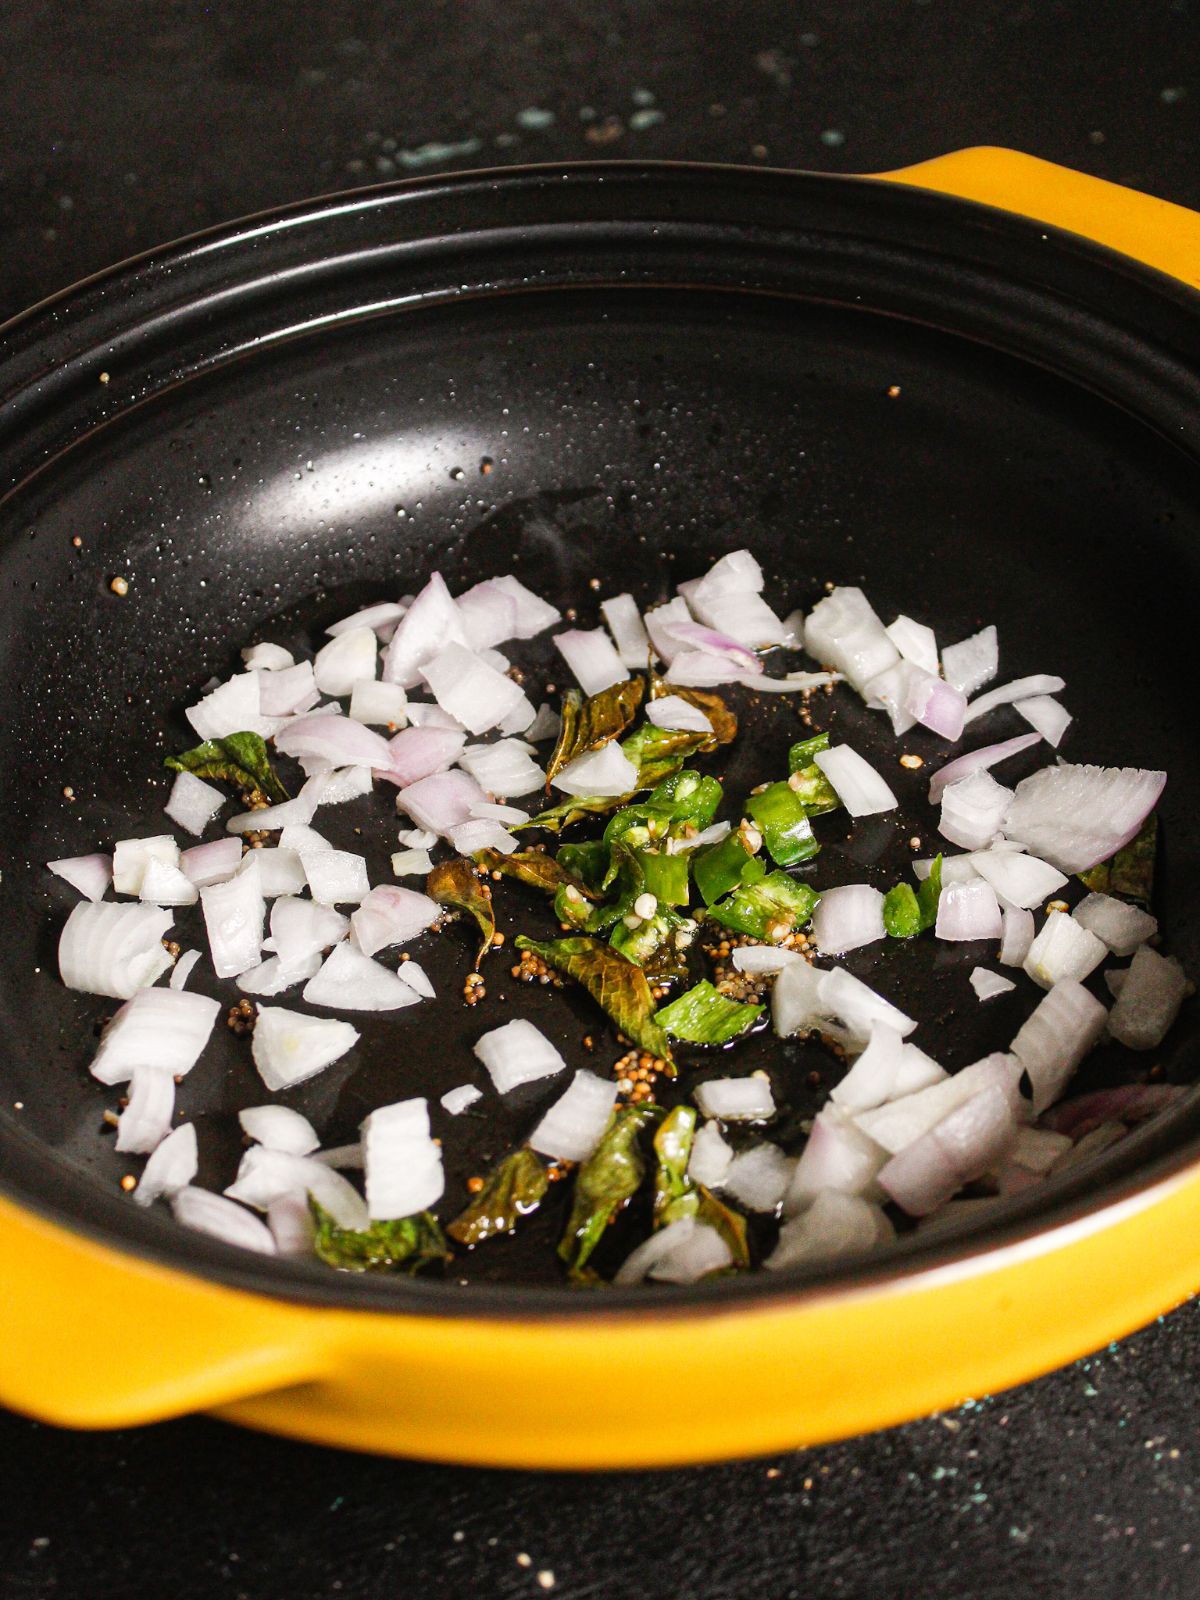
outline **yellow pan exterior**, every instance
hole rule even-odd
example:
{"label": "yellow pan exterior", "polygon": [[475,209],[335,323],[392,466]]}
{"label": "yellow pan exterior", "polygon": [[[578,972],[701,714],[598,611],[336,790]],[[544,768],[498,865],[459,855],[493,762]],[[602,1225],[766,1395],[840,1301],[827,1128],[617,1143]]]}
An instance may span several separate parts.
{"label": "yellow pan exterior", "polygon": [[[1130,1331],[1181,1301],[1200,1284],[1200,1168],[1194,1167],[1089,1217],[946,1266],[846,1290],[812,1290],[730,1310],[613,1312],[598,1301],[593,1315],[533,1318],[435,1317],[311,1307],[233,1289],[108,1248],[0,1199],[0,1401],[53,1423],[110,1428],[207,1409],[248,1425],[347,1447],[463,1462],[547,1468],[633,1467],[719,1459],[816,1443],[891,1424],[1032,1378]],[[1200,288],[1200,215],[1012,152],[981,148],[887,175],[886,179],[981,202],[1076,232]],[[631,1378],[665,1364],[685,1405],[664,1417],[629,1400]]]}

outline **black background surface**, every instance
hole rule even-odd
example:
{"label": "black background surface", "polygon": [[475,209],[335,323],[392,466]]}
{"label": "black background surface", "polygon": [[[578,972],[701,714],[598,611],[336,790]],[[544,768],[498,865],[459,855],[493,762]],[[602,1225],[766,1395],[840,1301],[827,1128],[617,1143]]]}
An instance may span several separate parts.
{"label": "black background surface", "polygon": [[[1092,5],[1053,0],[870,0],[740,5],[524,4],[511,0],[203,5],[93,0],[87,5],[6,5],[0,18],[0,308],[2,316],[118,258],[241,213],[380,179],[484,164],[606,156],[746,161],[848,171],[882,169],[979,142],[1009,145],[1200,207],[1200,31],[1195,0]],[[112,1597],[537,1596],[718,1600],[850,1597],[1192,1596],[1200,1591],[1195,1376],[1200,1363],[1200,1311],[1193,1303],[1130,1341],[1040,1382],[883,1435],[760,1463],[604,1478],[479,1472],[360,1458],[254,1436],[201,1419],[116,1435],[80,1436],[0,1417],[0,1596]],[[614,1405],[737,1404],[737,1394],[682,1397],[673,1392],[669,1350],[630,1351],[634,1380],[614,1372]]]}

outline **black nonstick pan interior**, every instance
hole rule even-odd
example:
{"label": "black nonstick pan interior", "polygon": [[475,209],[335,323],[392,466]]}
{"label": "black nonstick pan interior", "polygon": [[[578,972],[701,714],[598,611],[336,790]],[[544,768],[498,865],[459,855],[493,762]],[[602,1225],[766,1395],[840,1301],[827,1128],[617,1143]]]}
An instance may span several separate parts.
{"label": "black nonstick pan interior", "polygon": [[[1060,753],[1067,759],[1167,768],[1157,906],[1172,951],[1197,971],[1200,846],[1192,819],[1200,772],[1194,731],[1200,544],[1196,464],[1195,297],[1078,242],[965,204],[867,183],[776,174],[615,167],[377,192],[185,245],[89,285],[7,330],[0,454],[2,880],[0,1110],[6,1183],[30,1203],[143,1250],[289,1293],[435,1304],[461,1294],[456,1285],[353,1282],[301,1265],[246,1260],[131,1205],[117,1187],[129,1166],[100,1125],[115,1097],[86,1074],[94,1027],[112,1004],[66,991],[56,978],[56,937],[75,895],[40,864],[162,827],[165,752],[193,743],[181,709],[259,637],[310,649],[327,623],[367,601],[414,591],[438,567],[454,588],[509,570],[591,627],[600,597],[627,588],[650,603],[733,547],[756,551],[779,611],[811,606],[827,583],[862,583],[885,618],[904,611],[931,623],[946,643],[995,620],[1004,677],[1061,672],[1075,720]],[[340,1143],[374,1105],[416,1093],[436,1096],[475,1074],[471,1043],[521,1008],[577,1063],[606,1068],[621,1052],[584,998],[515,984],[506,956],[493,956],[483,1005],[460,1003],[469,940],[454,929],[418,950],[441,999],[389,1017],[359,1019],[361,1046],[329,1072],[285,1097]],[[1035,999],[1027,987],[980,1007],[966,974],[989,950],[928,945],[852,955],[847,963],[921,1018],[923,1045],[951,1068],[1007,1043]],[[854,830],[827,825],[813,881],[892,883],[933,828],[922,774],[901,770],[887,725],[844,693],[816,704],[815,719],[878,761],[902,797],[902,812]],[[266,1099],[244,1043],[222,1029],[177,1101],[201,1132],[202,1182],[229,1181],[240,1146],[235,1110]],[[544,1097],[536,1092],[441,1122],[448,1164],[447,1215],[470,1175],[526,1132]],[[455,1263],[454,1278],[555,1285],[551,1244],[562,1219],[553,1205],[518,1234]],[[817,1109],[835,1069],[822,1049],[762,1034],[739,1050],[739,1068],[767,1063],[797,1119]],[[1189,1106],[1131,1140],[1063,1193],[1075,1202],[1185,1149],[1194,1118]],[[799,734],[794,703],[744,704],[744,737],[717,770],[737,793]],[[1156,1057],[1101,1050],[1077,1080],[1082,1089],[1162,1066],[1169,1080],[1192,1080],[1196,1027],[1189,1012]],[[497,889],[504,932],[548,926],[523,890]],[[388,796],[376,795],[373,882],[395,844]],[[533,692],[565,674],[546,643],[531,651]],[[362,850],[348,807],[319,819],[335,841]],[[1020,731],[1011,713],[996,712],[967,744]],[[204,947],[197,914],[182,913],[173,937]],[[904,747],[940,760],[939,742],[917,730]],[[1009,782],[1045,760],[1044,750],[1012,763]],[[769,1292],[727,1282],[722,1295]]]}

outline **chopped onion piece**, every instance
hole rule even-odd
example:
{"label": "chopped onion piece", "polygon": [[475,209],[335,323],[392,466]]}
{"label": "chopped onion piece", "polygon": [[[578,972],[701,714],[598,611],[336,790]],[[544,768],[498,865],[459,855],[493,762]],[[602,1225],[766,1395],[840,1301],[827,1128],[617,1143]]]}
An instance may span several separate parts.
{"label": "chopped onion piece", "polygon": [[1073,919],[1104,942],[1113,954],[1122,957],[1131,956],[1137,948],[1158,933],[1158,919],[1134,905],[1103,893],[1090,893],[1073,909]]}
{"label": "chopped onion piece", "polygon": [[318,651],[313,666],[314,681],[322,694],[337,697],[348,696],[358,682],[375,679],[377,667],[378,642],[372,627],[358,626],[339,633]]}
{"label": "chopped onion piece", "polygon": [[942,652],[942,665],[945,681],[968,697],[974,694],[994,677],[998,670],[998,636],[996,626],[990,625],[961,642],[944,648]]}
{"label": "chopped onion piece", "polygon": [[179,867],[198,889],[229,879],[238,868],[242,859],[242,844],[239,838],[223,838],[212,842],[193,847],[183,852],[179,859]]}
{"label": "chopped onion piece", "polygon": [[681,641],[675,637],[671,629],[672,623],[687,623],[693,620],[686,602],[682,597],[676,596],[669,601],[652,608],[644,613],[644,624],[656,655],[669,664],[683,649]]}
{"label": "chopped onion piece", "polygon": [[1108,1019],[1109,1030],[1113,1036],[1131,1049],[1142,1050],[1157,1048],[1176,1019],[1183,1000],[1193,989],[1177,958],[1163,956],[1146,945],[1137,950]]}
{"label": "chopped onion piece", "polygon": [[1006,905],[1002,913],[1002,935],[998,959],[1001,964],[1009,966],[1022,966],[1034,939],[1034,919],[1030,911]]}
{"label": "chopped onion piece", "polygon": [[198,1169],[198,1148],[195,1126],[186,1122],[173,1130],[160,1142],[149,1156],[133,1195],[134,1202],[147,1207],[160,1197],[169,1199],[194,1180]]}
{"label": "chopped onion piece", "polygon": [[944,886],[939,901],[934,935],[941,940],[971,942],[981,940],[1000,939],[1003,930],[1001,912],[995,890],[981,878],[966,883]]}
{"label": "chopped onion piece", "polygon": [[587,1070],[578,1069],[565,1092],[545,1113],[528,1141],[532,1149],[555,1160],[582,1161],[592,1154],[606,1128],[617,1094],[616,1082],[602,1079]]}
{"label": "chopped onion piece", "polygon": [[265,716],[280,718],[302,714],[311,710],[317,705],[320,697],[311,662],[303,662],[287,669],[260,674],[259,684],[261,709]]}
{"label": "chopped onion piece", "polygon": [[965,719],[968,724],[995,708],[1035,696],[1055,694],[1065,688],[1065,680],[1053,675],[1036,674],[1001,685],[969,702]]}
{"label": "chopped onion piece", "polygon": [[875,1179],[888,1158],[886,1151],[859,1128],[838,1105],[827,1105],[816,1117],[785,1196],[785,1213],[794,1215],[812,1203],[820,1194],[831,1191],[851,1195],[866,1195],[874,1199],[878,1192]]}
{"label": "chopped onion piece", "polygon": [[288,1197],[306,1197],[311,1194],[339,1227],[355,1231],[367,1228],[370,1220],[363,1199],[350,1182],[327,1164],[310,1158],[258,1145],[248,1150],[242,1157],[235,1182],[224,1191],[229,1198],[263,1211]]}
{"label": "chopped onion piece", "polygon": [[317,807],[342,804],[372,793],[373,781],[370,769],[362,766],[350,766],[343,769],[335,769],[307,781],[301,793],[310,792],[315,796]]}
{"label": "chopped onion piece", "polygon": [[516,621],[512,637],[522,640],[530,638],[562,620],[560,611],[527,588],[514,575],[504,575],[489,581],[512,599],[516,607]]}
{"label": "chopped onion piece", "polygon": [[747,682],[748,674],[738,660],[706,651],[686,649],[675,654],[666,673],[665,682],[683,687],[710,687],[728,683]]}
{"label": "chopped onion piece", "polygon": [[312,1254],[315,1224],[311,1211],[307,1192],[285,1194],[268,1204],[266,1211],[266,1220],[278,1254],[283,1257],[305,1257]]}
{"label": "chopped onion piece", "polygon": [[448,1091],[440,1097],[440,1104],[451,1115],[458,1116],[482,1098],[482,1091],[473,1084],[463,1084]]}
{"label": "chopped onion piece", "polygon": [[495,727],[525,698],[518,684],[486,663],[463,644],[452,642],[447,644],[422,666],[421,672],[441,707],[472,733],[478,735]]}
{"label": "chopped onion piece", "polygon": [[805,629],[805,651],[813,659],[842,673],[855,689],[862,693],[870,679],[894,664],[899,658],[899,652],[861,589],[854,587],[837,587],[809,611]]}
{"label": "chopped onion piece", "polygon": [[360,1034],[351,1024],[342,1021],[314,1017],[281,1007],[259,1006],[252,1041],[253,1061],[266,1086],[274,1092],[308,1080],[344,1056],[357,1042]]}
{"label": "chopped onion piece", "polygon": [[381,885],[369,890],[350,920],[355,940],[362,953],[369,957],[388,947],[406,943],[432,926],[440,914],[441,907],[428,896],[400,886]]}
{"label": "chopped onion piece", "polygon": [[858,753],[846,745],[837,745],[815,754],[815,763],[826,777],[851,816],[855,818],[895,809],[898,804],[896,797],[881,775]]}
{"label": "chopped onion piece", "polygon": [[976,872],[992,886],[1001,900],[1014,907],[1028,909],[1039,905],[1067,883],[1067,878],[1054,867],[1036,857],[1018,851],[993,849],[975,853],[970,859]]}
{"label": "chopped onion piece", "polygon": [[623,665],[628,669],[646,669],[650,656],[650,642],[638,608],[631,594],[624,593],[601,602],[601,611]]}
{"label": "chopped onion piece", "polygon": [[994,1053],[925,1089],[859,1114],[856,1120],[860,1130],[891,1154],[896,1154],[914,1142],[980,1091],[997,1083],[1004,1091],[1014,1115],[1020,1112],[1018,1082],[1023,1064],[1011,1055]]}
{"label": "chopped onion piece", "polygon": [[638,767],[629,759],[616,741],[611,741],[598,749],[592,750],[570,762],[559,771],[551,781],[553,786],[572,796],[620,796],[636,790],[638,786]]}
{"label": "chopped onion piece", "polygon": [[465,619],[452,598],[440,573],[435,572],[400,620],[384,654],[382,677],[385,681],[399,684],[407,689],[418,684],[420,668],[450,643],[466,644]]}
{"label": "chopped onion piece", "polygon": [[84,902],[73,907],[60,938],[58,954],[60,975],[67,988],[127,1000],[140,990],[149,988],[171,966],[171,957],[161,943],[173,920],[171,912],[150,905]]}
{"label": "chopped onion piece", "polygon": [[237,1246],[266,1254],[275,1254],[275,1243],[269,1230],[260,1220],[238,1204],[224,1197],[189,1184],[176,1192],[172,1198],[172,1209],[175,1219],[183,1225]]}
{"label": "chopped onion piece", "polygon": [[170,835],[143,838],[125,839],[116,842],[113,857],[113,886],[118,894],[136,895],[140,893],[143,877],[147,866],[152,859],[166,865],[178,867],[180,860],[179,846]]}
{"label": "chopped onion piece", "polygon": [[407,814],[417,826],[447,837],[451,829],[470,819],[471,807],[485,797],[477,783],[465,772],[452,770],[422,779],[400,790],[396,802],[397,808]]}
{"label": "chopped onion piece", "polygon": [[378,635],[390,638],[396,627],[408,608],[405,602],[379,602],[341,619],[325,629],[326,636],[337,637],[355,629],[365,627],[374,629]]}
{"label": "chopped onion piece", "polygon": [[748,945],[735,947],[732,953],[732,961],[736,970],[758,975],[776,975],[788,966],[804,959],[798,952],[782,946]]}
{"label": "chopped onion piece", "polygon": [[886,938],[883,918],[884,897],[880,891],[866,884],[854,884],[824,890],[812,918],[812,930],[819,948],[825,954],[837,955]]}
{"label": "chopped onion piece", "polygon": [[687,1175],[693,1182],[712,1188],[720,1185],[734,1158],[734,1152],[724,1139],[716,1121],[706,1121],[695,1134],[687,1168]]}
{"label": "chopped onion piece", "polygon": [[252,1140],[270,1149],[298,1156],[307,1156],[319,1147],[320,1140],[308,1119],[294,1109],[278,1104],[268,1104],[242,1109],[237,1116],[244,1133]]}
{"label": "chopped onion piece", "polygon": [[965,1101],[927,1132],[891,1158],[879,1175],[879,1184],[891,1198],[912,1216],[927,1216],[951,1198],[964,1184],[977,1178],[1006,1157],[1016,1143],[1018,1128],[1005,1087],[993,1083]]}
{"label": "chopped onion piece", "polygon": [[697,602],[702,605],[731,594],[761,592],[765,581],[760,563],[749,549],[742,548],[723,555],[700,577],[679,585],[679,592],[685,596],[690,606]]}
{"label": "chopped onion piece", "polygon": [[547,703],[543,702],[537,711],[533,723],[523,733],[524,738],[534,743],[556,739],[561,727],[561,716]]}
{"label": "chopped onion piece", "polygon": [[627,679],[628,673],[620,657],[603,628],[587,631],[574,629],[555,636],[554,642],[586,696],[592,696]]}
{"label": "chopped onion piece", "polygon": [[178,826],[197,837],[203,833],[204,829],[225,803],[226,797],[220,790],[198,778],[190,772],[178,772],[175,776],[170,796],[164,809],[165,813]]}
{"label": "chopped onion piece", "polygon": [[187,980],[196,964],[201,959],[201,951],[193,949],[182,952],[176,960],[169,979],[169,988],[177,991],[183,989]]}
{"label": "chopped onion piece", "polygon": [[393,873],[396,877],[413,876],[425,876],[432,870],[433,864],[432,857],[427,849],[409,849],[393,853],[390,859]]}
{"label": "chopped onion piece", "polygon": [[374,681],[373,677],[356,680],[352,687],[349,712],[350,718],[367,725],[382,726],[392,729],[403,729],[407,721],[407,694],[404,688],[397,684]]}
{"label": "chopped onion piece", "polygon": [[537,1081],[564,1071],[566,1064],[560,1052],[535,1025],[523,1018],[518,1018],[483,1034],[474,1046],[474,1053],[486,1068],[498,1093],[505,1094],[525,1083]]}
{"label": "chopped onion piece", "polygon": [[282,726],[281,719],[262,714],[260,698],[260,675],[256,670],[235,675],[202,698],[198,704],[187,709],[185,715],[198,737],[203,741],[219,739],[238,732],[256,733],[265,739],[275,736]]}
{"label": "chopped onion piece", "polygon": [[136,1072],[145,1069],[161,1071],[170,1079],[183,1077],[193,1068],[208,1040],[221,1005],[218,1001],[193,992],[150,988],[139,991],[123,1004],[108,1023],[90,1068],[92,1075],[109,1086],[126,1081]]}
{"label": "chopped onion piece", "polygon": [[938,804],[946,788],[976,771],[989,769],[1007,758],[1040,743],[1041,734],[1031,733],[998,743],[985,746],[956,758],[933,775],[929,785],[929,799],[932,804]]}
{"label": "chopped onion piece", "polygon": [[733,1160],[722,1182],[723,1190],[748,1211],[763,1213],[774,1213],[782,1202],[793,1174],[795,1163],[772,1143],[763,1142],[740,1152]]}
{"label": "chopped onion piece", "polygon": [[630,1253],[613,1278],[618,1287],[641,1283],[648,1276],[657,1280],[677,1284],[688,1284],[730,1265],[733,1257],[729,1247],[714,1227],[698,1221],[694,1216],[683,1216],[653,1233]]}
{"label": "chopped onion piece", "polygon": [[397,1010],[418,1002],[420,996],[393,972],[370,959],[348,941],[334,947],[316,975],[306,985],[302,996],[307,1003],[337,1010],[386,1011]]}
{"label": "chopped onion piece", "polygon": [[885,1024],[876,1024],[871,1029],[867,1047],[857,1058],[846,1075],[830,1092],[830,1100],[846,1112],[853,1113],[880,1105],[895,1097],[905,1047],[902,1034]]}
{"label": "chopped onion piece", "polygon": [[321,956],[314,954],[292,965],[285,966],[278,956],[273,956],[238,975],[235,981],[239,989],[246,994],[267,997],[278,995],[313,977],[320,968]]}
{"label": "chopped onion piece", "polygon": [[415,828],[407,830],[401,829],[398,833],[398,840],[400,844],[411,849],[420,850],[427,850],[437,842],[438,834],[423,829]]}
{"label": "chopped onion piece", "polygon": [[208,886],[199,891],[214,970],[219,978],[234,977],[259,962],[263,938],[263,924],[266,910],[256,865],[226,881]]}
{"label": "chopped onion piece", "polygon": [[807,690],[822,687],[842,681],[841,674],[830,672],[791,672],[779,678],[763,676],[751,677],[741,676],[736,681],[758,693],[801,693]]}
{"label": "chopped onion piece", "polygon": [[363,1149],[361,1141],[351,1143],[315,1152],[313,1159],[338,1169],[351,1168],[362,1169],[364,1162]]}
{"label": "chopped onion piece", "polygon": [[701,623],[747,648],[758,650],[788,643],[792,636],[788,627],[759,594],[745,590],[723,590],[705,594],[706,579],[702,581],[689,598],[689,607]]}
{"label": "chopped onion piece", "polygon": [[938,673],[938,653],[935,635],[932,629],[905,615],[900,615],[884,630],[902,657],[935,677]]}
{"label": "chopped onion piece", "polygon": [[256,671],[273,672],[287,669],[293,666],[294,660],[292,653],[277,644],[269,642],[262,642],[252,646],[244,648],[241,653],[244,666],[247,671]]}
{"label": "chopped onion piece", "polygon": [[436,1202],[444,1190],[441,1147],[431,1138],[427,1099],[415,1098],[377,1108],[361,1123],[368,1211],[372,1220],[387,1220],[415,1215]]}
{"label": "chopped onion piece", "polygon": [[150,1154],[169,1134],[175,1100],[175,1083],[170,1074],[155,1067],[137,1067],[132,1073],[127,1101],[117,1120],[115,1148],[118,1152]]}
{"label": "chopped onion piece", "polygon": [[293,851],[299,855],[302,861],[310,855],[331,850],[333,847],[325,837],[307,825],[292,825],[282,830],[279,842],[280,849]]}
{"label": "chopped onion piece", "polygon": [[[762,673],[762,664],[757,654],[738,639],[708,626],[689,620],[685,621],[677,619],[664,624],[666,631],[691,651],[730,662],[743,674],[756,675]],[[776,618],[776,628],[780,626]]]}
{"label": "chopped onion piece", "polygon": [[341,904],[359,904],[370,890],[365,858],[349,852],[330,850],[308,854],[302,858],[309,887],[314,901],[326,906]]}
{"label": "chopped onion piece", "polygon": [[522,693],[512,712],[507,715],[498,725],[498,732],[507,737],[518,735],[527,736],[528,730],[536,719],[536,711],[529,699]]}
{"label": "chopped onion piece", "polygon": [[720,842],[732,831],[732,824],[726,820],[712,824],[693,835],[666,839],[665,848],[667,854],[683,854],[710,844]]}
{"label": "chopped onion piece", "polygon": [[704,1115],[727,1121],[752,1121],[767,1120],[775,1115],[776,1107],[770,1083],[767,1079],[752,1075],[744,1078],[729,1078],[708,1080],[698,1085],[695,1091],[695,1099]]}
{"label": "chopped onion piece", "polygon": [[425,727],[449,729],[464,735],[466,731],[459,721],[434,702],[420,702],[408,701],[408,720],[415,727]]}
{"label": "chopped onion piece", "polygon": [[657,727],[675,731],[694,731],[707,733],[712,731],[712,722],[701,709],[679,696],[667,695],[652,700],[646,709],[647,720]]}
{"label": "chopped onion piece", "polygon": [[1108,1015],[1105,1006],[1077,981],[1065,978],[1054,985],[1040,1002],[1014,1038],[1011,1049],[1033,1086],[1033,1115],[1039,1116],[1062,1095],[1068,1081],[1080,1063],[1103,1035]]}
{"label": "chopped onion piece", "polygon": [[1050,696],[1040,695],[1016,701],[1013,708],[1053,747],[1057,748],[1073,718],[1057,700]]}
{"label": "chopped onion piece", "polygon": [[476,803],[472,808],[472,820],[495,822],[512,825],[520,825],[530,821],[530,812],[507,805],[484,801]]}
{"label": "chopped onion piece", "polygon": [[1015,989],[1015,983],[1002,975],[977,965],[968,976],[971,985],[980,1001],[985,1001]]}
{"label": "chopped onion piece", "polygon": [[514,739],[503,739],[488,745],[469,745],[459,757],[459,764],[487,793],[509,797],[518,797],[533,793],[545,785],[545,772],[532,760],[525,745]]}
{"label": "chopped onion piece", "polygon": [[517,624],[517,605],[515,599],[494,581],[485,580],[457,597],[456,602],[465,632],[467,644],[474,650],[482,652],[515,637]]}
{"label": "chopped onion piece", "polygon": [[502,854],[511,854],[518,848],[518,840],[500,824],[492,820],[472,818],[449,830],[449,842],[458,855],[470,857],[485,849],[493,849]]}
{"label": "chopped onion piece", "polygon": [[893,1096],[898,1099],[946,1080],[950,1076],[940,1065],[911,1042],[905,1041]]}
{"label": "chopped onion piece", "polygon": [[333,909],[293,896],[281,896],[272,907],[270,923],[271,935],[275,950],[285,967],[295,966],[341,941],[349,931],[350,923],[347,917]]}
{"label": "chopped onion piece", "polygon": [[308,881],[303,859],[297,850],[278,847],[265,847],[254,851],[252,858],[258,873],[260,888],[265,901],[300,893],[306,886]]}
{"label": "chopped onion piece", "polygon": [[316,712],[297,719],[277,735],[275,742],[277,751],[303,761],[315,759],[325,763],[324,768],[360,765],[386,771],[390,765],[388,741],[378,733],[347,717]]}
{"label": "chopped onion piece", "polygon": [[1105,944],[1066,912],[1051,911],[1041,930],[1034,939],[1023,964],[1025,972],[1042,988],[1048,989],[1064,979],[1081,981],[1091,973],[1109,953]]}
{"label": "chopped onion piece", "polygon": [[894,1238],[894,1229],[878,1205],[855,1195],[829,1190],[817,1195],[810,1207],[781,1228],[776,1248],[763,1264],[770,1270],[779,1271],[867,1251]]}
{"label": "chopped onion piece", "polygon": [[436,998],[435,988],[422,966],[414,960],[402,958],[397,970],[397,976],[412,989],[419,997],[430,999]]}
{"label": "chopped onion piece", "polygon": [[916,1028],[917,1023],[844,968],[834,967],[818,974],[820,1003],[826,1016],[840,1020],[845,1026],[851,1038],[866,1044],[872,1027],[880,1023],[893,1027],[905,1037]]}
{"label": "chopped onion piece", "polygon": [[459,756],[466,742],[464,730],[422,725],[407,728],[397,733],[388,744],[389,765],[380,771],[380,775],[402,788],[434,774],[448,769]]}
{"label": "chopped onion piece", "polygon": [[139,900],[161,906],[179,907],[196,903],[198,896],[197,888],[179,868],[152,858],[147,863],[139,892]]}
{"label": "chopped onion piece", "polygon": [[943,836],[968,850],[983,850],[999,832],[1015,792],[998,783],[987,771],[980,769],[946,787],[941,797],[941,810],[938,827]]}
{"label": "chopped onion piece", "polygon": [[64,858],[48,862],[48,869],[67,882],[90,901],[97,902],[102,899],[112,878],[112,856],[97,853],[70,858]]}

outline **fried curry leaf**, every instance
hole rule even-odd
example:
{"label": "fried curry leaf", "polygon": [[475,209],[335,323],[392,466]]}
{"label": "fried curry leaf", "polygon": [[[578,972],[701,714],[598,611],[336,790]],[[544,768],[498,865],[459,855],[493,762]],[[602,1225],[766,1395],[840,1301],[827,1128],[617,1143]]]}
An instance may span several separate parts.
{"label": "fried curry leaf", "polygon": [[641,1129],[661,1115],[659,1108],[648,1104],[623,1106],[615,1110],[593,1154],[579,1167],[575,1179],[572,1209],[557,1252],[562,1260],[568,1264],[572,1278],[579,1276],[610,1223],[636,1193],[645,1174],[645,1162],[637,1143]]}
{"label": "fried curry leaf", "polygon": [[342,1228],[314,1198],[310,1197],[309,1204],[314,1223],[314,1251],[328,1265],[352,1272],[394,1272],[413,1274],[432,1264],[451,1260],[451,1252],[437,1219],[427,1211],[399,1219],[372,1222],[369,1228],[359,1231]]}
{"label": "fried curry leaf", "polygon": [[495,917],[490,888],[478,875],[472,862],[465,857],[457,857],[434,867],[426,880],[426,893],[439,904],[465,911],[472,916],[479,928],[481,941],[474,965],[477,971],[483,957],[491,947],[495,929]]}
{"label": "fried curry leaf", "polygon": [[595,796],[575,797],[545,810],[526,822],[515,824],[510,831],[516,833],[528,828],[542,828],[555,833],[589,816],[602,815],[615,811],[628,804],[635,797],[633,792],[620,796]]}
{"label": "fried curry leaf", "polygon": [[674,1038],[697,1044],[723,1045],[745,1031],[763,1012],[763,1006],[735,1001],[721,994],[708,979],[704,979],[656,1013],[657,1021]]}
{"label": "fried curry leaf", "polygon": [[1078,875],[1081,882],[1091,891],[1105,893],[1135,903],[1149,911],[1152,898],[1157,846],[1157,812],[1151,812],[1134,839],[1110,858]]}
{"label": "fried curry leaf", "polygon": [[493,849],[485,849],[474,856],[475,863],[491,872],[514,878],[523,883],[553,895],[562,887],[573,887],[585,899],[595,899],[599,897],[585,881],[570,871],[562,861],[539,850],[516,852],[506,855]]}
{"label": "fried curry leaf", "polygon": [[569,690],[563,698],[560,733],[546,770],[548,782],[571,761],[619,737],[632,722],[643,697],[644,683],[640,677],[632,677],[585,699],[578,690]]}
{"label": "fried curry leaf", "polygon": [[916,895],[920,918],[919,931],[924,931],[935,926],[942,887],[942,872],[943,858],[940,852],[933,860],[929,875],[918,887]]}
{"label": "fried curry leaf", "polygon": [[674,1066],[666,1035],[654,1018],[655,1002],[643,970],[609,945],[589,936],[571,936],[543,943],[520,935],[516,941],[517,948],[530,951],[551,966],[580,983],[619,1029],[633,1044],[666,1062],[669,1071],[673,1076]]}
{"label": "fried curry leaf", "polygon": [[673,1204],[695,1194],[695,1186],[686,1174],[694,1138],[697,1113],[693,1107],[680,1104],[670,1112],[655,1133],[654,1147],[658,1160],[653,1200],[655,1227],[661,1226],[675,1218],[667,1213]]}
{"label": "fried curry leaf", "polygon": [[447,1234],[464,1245],[474,1246],[498,1234],[512,1232],[520,1219],[536,1210],[547,1192],[549,1181],[545,1162],[526,1145],[499,1161],[488,1175],[482,1189],[447,1227]]}
{"label": "fried curry leaf", "polygon": [[289,794],[272,767],[263,737],[251,732],[237,732],[202,744],[177,756],[166,756],[164,765],[173,771],[190,773],[200,778],[227,782],[245,794],[249,803],[261,805],[286,801]]}
{"label": "fried curry leaf", "polygon": [[707,740],[706,748],[728,744],[736,737],[738,725],[737,716],[728,706],[723,697],[712,691],[671,684],[653,673],[650,684],[650,699],[673,696],[684,700],[704,713],[712,725],[712,733]]}

